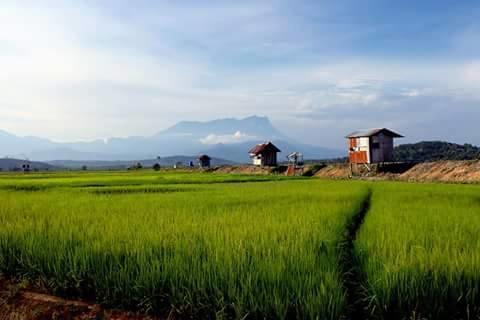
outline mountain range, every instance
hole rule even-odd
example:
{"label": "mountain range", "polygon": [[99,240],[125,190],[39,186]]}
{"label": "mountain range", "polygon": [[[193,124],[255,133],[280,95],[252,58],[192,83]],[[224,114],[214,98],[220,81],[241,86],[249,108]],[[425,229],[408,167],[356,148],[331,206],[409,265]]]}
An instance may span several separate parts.
{"label": "mountain range", "polygon": [[272,141],[281,149],[280,160],[284,159],[287,154],[294,151],[303,152],[306,159],[323,159],[339,157],[344,155],[345,151],[326,148],[300,143],[285,135],[272,125],[267,117],[252,116],[242,119],[220,119],[206,122],[188,121],[180,122],[169,128],[151,136],[135,136],[123,138],[112,138],[105,140],[97,140],[86,142],[73,142],[61,143],[33,136],[20,137],[4,131],[0,131],[0,156],[15,158],[26,158],[38,161],[68,160],[75,161],[134,161],[140,159],[155,159],[159,156],[163,157],[176,156],[185,156],[190,157],[205,153],[213,157],[239,163],[249,162],[248,151],[255,144],[267,141]]}
{"label": "mountain range", "polygon": [[23,171],[23,165],[28,164],[30,170],[34,171],[38,170],[43,171],[60,169],[52,164],[41,162],[34,161],[30,161],[26,162],[25,160],[19,159],[4,158],[0,160],[0,171]]}

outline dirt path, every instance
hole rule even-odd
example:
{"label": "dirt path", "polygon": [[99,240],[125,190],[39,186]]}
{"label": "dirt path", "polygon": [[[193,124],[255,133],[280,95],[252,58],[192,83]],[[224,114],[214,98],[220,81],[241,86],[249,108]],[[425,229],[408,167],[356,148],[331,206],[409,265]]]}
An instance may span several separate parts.
{"label": "dirt path", "polygon": [[371,189],[364,200],[360,209],[352,219],[345,232],[343,240],[340,243],[340,266],[342,274],[344,278],[343,281],[347,296],[347,312],[346,317],[351,320],[362,319],[369,319],[367,293],[363,285],[365,279],[355,252],[354,243],[359,230],[364,221],[366,215],[369,210],[371,201]]}
{"label": "dirt path", "polygon": [[64,299],[50,295],[33,291],[25,288],[20,284],[0,278],[0,320],[48,320],[53,319],[80,320],[100,319],[121,320],[154,320],[154,318],[143,315],[116,310],[108,310],[99,305],[85,302]]}

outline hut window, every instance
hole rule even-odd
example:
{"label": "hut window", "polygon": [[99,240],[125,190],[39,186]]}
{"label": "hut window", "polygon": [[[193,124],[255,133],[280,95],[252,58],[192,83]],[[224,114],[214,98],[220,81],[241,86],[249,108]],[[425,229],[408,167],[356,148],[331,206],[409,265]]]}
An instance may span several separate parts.
{"label": "hut window", "polygon": [[378,142],[374,142],[373,144],[372,142],[372,147],[373,149],[377,149],[380,148],[380,144]]}

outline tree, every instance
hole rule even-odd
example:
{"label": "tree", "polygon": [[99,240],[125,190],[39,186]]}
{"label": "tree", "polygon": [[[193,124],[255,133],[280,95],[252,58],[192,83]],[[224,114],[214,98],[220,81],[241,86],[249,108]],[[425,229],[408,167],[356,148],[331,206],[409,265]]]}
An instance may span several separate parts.
{"label": "tree", "polygon": [[159,163],[155,163],[152,168],[156,171],[159,171],[161,167]]}
{"label": "tree", "polygon": [[126,169],[128,170],[139,170],[143,168],[143,165],[139,162],[135,164],[134,164],[131,166]]}
{"label": "tree", "polygon": [[462,144],[464,145],[439,141],[425,141],[413,144],[406,144],[395,147],[395,156],[396,160],[401,162],[420,161],[457,160],[469,160],[480,159],[480,148],[469,144]]}
{"label": "tree", "polygon": [[85,165],[84,165],[80,168],[84,171],[85,171],[89,168]]}

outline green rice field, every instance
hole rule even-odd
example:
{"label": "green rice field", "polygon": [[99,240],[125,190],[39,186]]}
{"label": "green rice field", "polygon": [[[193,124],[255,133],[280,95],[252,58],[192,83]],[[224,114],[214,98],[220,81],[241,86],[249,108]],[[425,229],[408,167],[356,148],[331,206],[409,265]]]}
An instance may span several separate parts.
{"label": "green rice field", "polygon": [[[109,306],[161,315],[176,313],[177,317],[251,319],[346,319],[361,311],[365,318],[389,318],[479,319],[480,313],[480,185],[413,184],[393,182],[331,181],[312,178],[181,172],[145,171],[134,172],[77,172],[17,175],[0,173],[0,273],[5,277],[32,281],[58,295],[93,300]],[[359,221],[359,214],[367,209],[364,221]],[[344,269],[352,265],[352,273]],[[352,274],[359,279],[352,283]]]}
{"label": "green rice field", "polygon": [[466,318],[477,319],[480,313],[480,186],[428,184],[426,185],[398,183],[376,183],[374,187],[370,210],[366,219],[359,232],[356,247],[367,280],[370,302],[383,319],[391,319],[397,316],[438,319]]}

